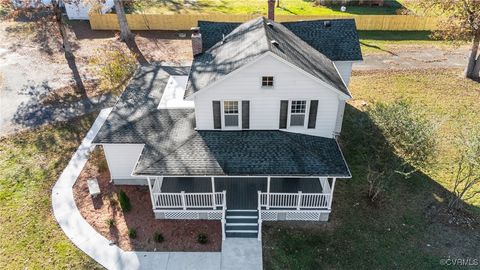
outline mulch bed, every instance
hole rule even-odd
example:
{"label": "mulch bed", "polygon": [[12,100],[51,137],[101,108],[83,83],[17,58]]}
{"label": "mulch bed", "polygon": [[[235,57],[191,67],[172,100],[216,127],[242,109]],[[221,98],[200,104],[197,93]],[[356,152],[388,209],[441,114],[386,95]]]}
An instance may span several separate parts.
{"label": "mulch bed", "polygon": [[[221,223],[217,221],[197,220],[159,220],[154,218],[148,186],[121,186],[110,183],[110,176],[101,149],[97,148],[94,152],[81,173],[73,188],[74,196],[77,206],[85,220],[102,235],[112,241],[122,249],[128,251],[220,251],[222,242],[221,235]],[[132,208],[128,213],[123,213],[118,202],[118,195],[119,190],[124,190],[130,199]],[[90,197],[88,190],[87,179],[97,177],[102,194],[94,198]],[[197,243],[197,235],[204,232],[208,237],[208,241],[205,245]],[[163,235],[164,241],[160,243],[154,241],[153,236],[156,231]],[[137,236],[132,240],[128,235],[129,228],[135,228]],[[108,223],[108,219],[113,219],[115,225],[111,228]]]}

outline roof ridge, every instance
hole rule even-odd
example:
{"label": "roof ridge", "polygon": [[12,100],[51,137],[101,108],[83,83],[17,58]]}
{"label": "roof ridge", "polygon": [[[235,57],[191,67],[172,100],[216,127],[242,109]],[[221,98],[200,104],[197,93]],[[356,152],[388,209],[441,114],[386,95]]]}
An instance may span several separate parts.
{"label": "roof ridge", "polygon": [[269,34],[267,30],[268,25],[267,24],[267,20],[266,18],[262,16],[261,19],[262,17],[263,25],[263,29],[265,33],[265,37],[267,44],[269,52],[270,51],[272,50],[272,45],[270,40],[269,39]]}

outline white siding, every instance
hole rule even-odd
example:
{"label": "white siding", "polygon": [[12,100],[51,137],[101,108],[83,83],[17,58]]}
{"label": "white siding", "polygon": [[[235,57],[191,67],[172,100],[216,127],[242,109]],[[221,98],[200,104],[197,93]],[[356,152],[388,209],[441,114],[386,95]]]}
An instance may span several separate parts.
{"label": "white siding", "polygon": [[340,75],[344,81],[348,88],[350,77],[351,77],[352,67],[352,62],[350,61],[335,61],[334,63],[337,68]]}
{"label": "white siding", "polygon": [[341,100],[338,107],[337,118],[336,124],[335,131],[336,134],[340,134],[342,127],[344,113],[345,107],[345,101]]}
{"label": "white siding", "polygon": [[[208,130],[213,129],[213,119],[212,100],[250,100],[250,129],[274,130],[279,128],[280,100],[319,100],[317,120],[315,129],[297,128],[288,128],[289,131],[328,137],[332,137],[335,129],[339,102],[339,94],[298,70],[271,56],[266,56],[245,69],[231,76],[209,89],[204,89],[195,96],[196,124],[198,129]],[[261,88],[261,76],[274,76],[274,88]],[[306,119],[308,121],[308,112]]]}
{"label": "white siding", "polygon": [[103,146],[108,165],[111,175],[111,179],[132,179],[139,178],[131,176],[131,174],[141,153],[143,148],[143,144],[104,144]]}

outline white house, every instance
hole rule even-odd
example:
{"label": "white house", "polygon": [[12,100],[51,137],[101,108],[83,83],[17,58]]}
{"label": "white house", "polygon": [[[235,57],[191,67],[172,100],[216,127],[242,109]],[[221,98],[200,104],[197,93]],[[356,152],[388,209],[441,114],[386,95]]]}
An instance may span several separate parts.
{"label": "white house", "polygon": [[[58,0],[60,5],[64,7],[68,18],[71,20],[89,20],[89,13],[92,7],[93,1],[85,0]],[[52,4],[52,0],[11,0],[15,7],[24,7],[27,2],[29,6],[32,7],[48,6]],[[101,12],[105,13],[111,10],[114,5],[113,0],[100,1],[101,5]]]}
{"label": "white house", "polygon": [[330,214],[336,180],[352,177],[335,137],[341,132],[345,101],[351,98],[348,86],[353,62],[362,60],[355,22],[351,19],[277,23],[272,20],[261,17],[241,24],[237,23],[201,22],[192,35],[193,64],[189,67],[144,66],[137,72],[93,142],[103,146],[113,182],[120,185],[148,185],[154,214],[158,219],[216,219],[222,221],[223,237],[260,237],[261,223],[265,220],[306,220],[327,221]]}
{"label": "white house", "polygon": [[[86,0],[62,0],[67,15],[70,20],[89,20],[89,13],[92,7],[92,1]],[[114,5],[113,0],[106,0],[101,2],[101,7],[100,9],[101,13],[106,13],[112,9]]]}

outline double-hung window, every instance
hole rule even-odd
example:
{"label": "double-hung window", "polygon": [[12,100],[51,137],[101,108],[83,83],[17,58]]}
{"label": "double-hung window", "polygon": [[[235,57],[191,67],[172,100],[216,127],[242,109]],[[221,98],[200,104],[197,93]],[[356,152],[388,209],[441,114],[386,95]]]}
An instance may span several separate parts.
{"label": "double-hung window", "polygon": [[307,104],[306,100],[293,100],[295,101],[291,101],[290,112],[290,126],[299,126],[303,127],[305,123]]}
{"label": "double-hung window", "polygon": [[273,87],[274,85],[274,77],[272,76],[263,76],[262,79],[262,87]]}
{"label": "double-hung window", "polygon": [[231,127],[239,127],[239,102],[237,101],[224,101],[223,103],[224,121],[224,125],[226,128]]}

